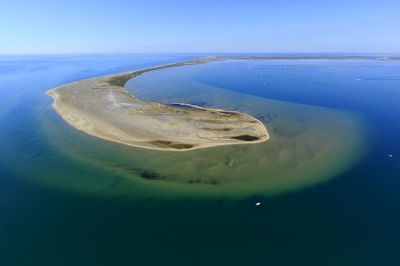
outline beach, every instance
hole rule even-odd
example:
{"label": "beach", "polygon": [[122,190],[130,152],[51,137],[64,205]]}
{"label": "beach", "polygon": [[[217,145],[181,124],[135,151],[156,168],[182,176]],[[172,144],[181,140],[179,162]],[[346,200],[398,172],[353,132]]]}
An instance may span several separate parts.
{"label": "beach", "polygon": [[245,113],[211,108],[203,108],[195,105],[182,103],[171,104],[143,101],[128,93],[124,87],[125,83],[132,78],[146,72],[160,69],[208,62],[209,58],[153,67],[126,73],[111,75],[79,81],[61,86],[47,92],[54,100],[53,107],[62,118],[71,126],[90,135],[103,139],[131,146],[156,150],[175,151],[186,151],[195,149],[225,145],[259,143],[269,139],[269,134],[263,123],[254,117]]}

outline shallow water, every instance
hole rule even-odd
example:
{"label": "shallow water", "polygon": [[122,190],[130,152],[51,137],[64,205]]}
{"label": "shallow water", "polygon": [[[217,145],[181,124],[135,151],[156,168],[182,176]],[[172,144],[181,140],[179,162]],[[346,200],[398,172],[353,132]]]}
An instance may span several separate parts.
{"label": "shallow water", "polygon": [[[398,261],[396,252],[400,233],[397,229],[400,218],[395,210],[399,207],[398,157],[400,146],[398,141],[400,109],[398,105],[400,62],[365,60],[310,60],[228,61],[149,72],[129,81],[128,89],[140,98],[165,102],[187,102],[199,105],[247,112],[263,120],[271,134],[271,140],[259,145],[238,145],[178,153],[158,152],[132,148],[90,137],[69,127],[50,107],[51,101],[44,93],[53,87],[76,80],[188,59],[195,56],[166,55],[120,56],[9,57],[0,59],[0,209],[0,265],[96,265],[124,264],[147,265],[257,265],[269,263],[275,265],[374,265],[378,262],[394,266]],[[258,201],[263,202],[260,208],[253,205]]]}

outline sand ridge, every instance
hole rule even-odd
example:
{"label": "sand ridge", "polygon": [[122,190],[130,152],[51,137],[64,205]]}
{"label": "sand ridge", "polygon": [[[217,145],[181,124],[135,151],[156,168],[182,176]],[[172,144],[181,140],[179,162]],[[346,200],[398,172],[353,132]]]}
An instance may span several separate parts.
{"label": "sand ridge", "polygon": [[269,139],[269,134],[263,123],[257,119],[245,113],[208,108],[183,103],[167,104],[143,101],[128,93],[123,86],[130,79],[143,73],[159,69],[195,64],[206,63],[214,58],[205,58],[143,69],[131,72],[106,76],[79,81],[61,86],[47,92],[54,100],[53,107],[66,122],[75,128],[95,137],[132,146],[156,150],[173,151],[186,151],[195,149],[225,145],[259,143]]}

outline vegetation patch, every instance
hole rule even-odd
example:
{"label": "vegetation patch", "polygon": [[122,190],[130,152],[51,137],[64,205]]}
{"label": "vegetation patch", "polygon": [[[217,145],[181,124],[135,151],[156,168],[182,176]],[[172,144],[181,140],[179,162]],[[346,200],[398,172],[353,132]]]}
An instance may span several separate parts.
{"label": "vegetation patch", "polygon": [[189,149],[193,147],[194,146],[190,144],[180,143],[174,143],[170,141],[156,140],[158,141],[154,141],[151,143],[158,145],[156,146],[164,147],[168,147],[176,149]]}
{"label": "vegetation patch", "polygon": [[259,138],[254,136],[248,135],[241,135],[237,136],[231,137],[231,139],[234,139],[246,141],[254,141],[259,139]]}
{"label": "vegetation patch", "polygon": [[124,87],[125,83],[130,79],[138,75],[137,72],[133,72],[135,73],[124,74],[126,75],[121,75],[113,77],[108,80],[108,84],[113,86]]}
{"label": "vegetation patch", "polygon": [[178,143],[170,143],[168,146],[172,148],[179,149],[189,149],[193,147],[194,146],[190,144]]}

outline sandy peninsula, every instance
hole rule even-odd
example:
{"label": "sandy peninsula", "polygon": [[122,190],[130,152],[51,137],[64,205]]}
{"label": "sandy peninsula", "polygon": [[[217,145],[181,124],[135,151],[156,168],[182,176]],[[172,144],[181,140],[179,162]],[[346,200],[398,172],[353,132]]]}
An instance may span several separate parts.
{"label": "sandy peninsula", "polygon": [[169,104],[143,101],[128,93],[124,87],[125,83],[132,78],[146,72],[160,69],[194,64],[205,63],[211,59],[201,59],[190,61],[165,65],[125,73],[94,78],[63,85],[47,92],[54,100],[53,107],[66,122],[75,128],[95,137],[132,146],[156,150],[177,151],[183,151],[223,145],[258,143],[269,139],[268,132],[263,123],[257,119],[247,114],[234,111],[227,111],[219,109],[204,108],[197,106],[183,103]]}

